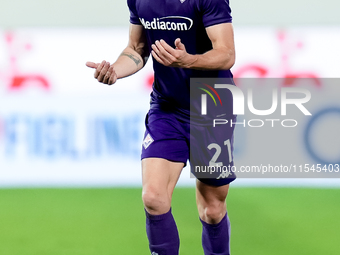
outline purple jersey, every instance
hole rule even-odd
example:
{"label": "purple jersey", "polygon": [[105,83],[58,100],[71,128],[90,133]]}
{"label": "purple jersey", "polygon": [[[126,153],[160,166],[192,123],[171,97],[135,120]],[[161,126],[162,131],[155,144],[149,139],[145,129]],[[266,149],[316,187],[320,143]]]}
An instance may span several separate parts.
{"label": "purple jersey", "polygon": [[[188,53],[193,54],[202,54],[212,49],[212,45],[210,40],[207,35],[205,28],[214,25],[224,23],[229,23],[232,21],[231,12],[229,5],[229,0],[134,0],[128,0],[128,4],[130,11],[130,23],[142,25],[145,28],[148,46],[151,52],[151,45],[157,40],[164,39],[169,45],[174,47],[174,42],[176,38],[180,38]],[[232,78],[231,70],[209,71],[167,67],[154,60],[153,65],[155,76],[151,98],[151,108],[165,107],[170,108],[180,119],[187,120],[190,118],[190,78],[199,77],[215,77]]]}

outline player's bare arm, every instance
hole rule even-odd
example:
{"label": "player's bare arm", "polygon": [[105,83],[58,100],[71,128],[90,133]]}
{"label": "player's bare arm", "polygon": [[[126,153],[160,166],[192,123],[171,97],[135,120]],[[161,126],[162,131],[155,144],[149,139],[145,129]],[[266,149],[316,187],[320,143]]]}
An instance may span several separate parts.
{"label": "player's bare arm", "polygon": [[144,67],[150,54],[147,47],[145,34],[144,29],[141,25],[130,24],[129,40],[128,45],[123,51],[115,62],[111,65],[106,61],[102,61],[101,63],[87,62],[86,64],[88,67],[96,69],[94,75],[95,79],[102,83],[110,85],[114,84],[119,78],[123,78],[131,75],[135,73]]}
{"label": "player's bare arm", "polygon": [[172,47],[163,40],[157,41],[152,45],[152,55],[158,62],[166,66],[197,69],[208,70],[229,70],[234,65],[235,59],[235,52],[234,41],[233,28],[231,23],[224,23],[212,26],[206,28],[207,34],[212,43],[213,49],[203,54],[198,54],[194,55],[187,53],[184,45],[178,37],[175,41],[175,48]]}

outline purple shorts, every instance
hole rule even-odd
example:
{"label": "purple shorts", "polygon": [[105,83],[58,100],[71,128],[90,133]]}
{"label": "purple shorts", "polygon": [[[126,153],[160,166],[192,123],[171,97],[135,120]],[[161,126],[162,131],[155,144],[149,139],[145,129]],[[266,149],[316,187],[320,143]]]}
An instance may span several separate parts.
{"label": "purple shorts", "polygon": [[170,161],[186,163],[189,159],[192,174],[203,183],[214,186],[220,186],[228,184],[237,178],[234,173],[226,170],[231,168],[234,164],[233,159],[233,129],[228,125],[221,125],[217,127],[212,127],[191,125],[176,118],[173,113],[165,112],[158,109],[150,109],[146,117],[145,123],[146,129],[143,142],[141,158],[148,158],[153,157],[166,159]]}

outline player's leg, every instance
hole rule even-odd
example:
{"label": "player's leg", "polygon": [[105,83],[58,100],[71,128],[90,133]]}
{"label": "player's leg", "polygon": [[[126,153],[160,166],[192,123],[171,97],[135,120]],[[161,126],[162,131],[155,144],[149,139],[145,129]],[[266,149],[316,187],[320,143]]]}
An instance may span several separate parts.
{"label": "player's leg", "polygon": [[142,161],[142,170],[143,192],[142,197],[145,208],[147,212],[154,215],[158,215],[163,214],[169,211],[171,206],[171,200],[173,191],[178,180],[181,172],[185,164],[181,162],[172,162],[165,159],[159,158],[144,158]]}
{"label": "player's leg", "polygon": [[222,255],[230,255],[230,247],[229,243],[230,235],[230,224],[226,208],[226,199],[228,192],[229,188],[229,184],[221,186],[213,186],[209,185],[197,180],[196,187],[196,198],[197,206],[200,218],[203,226],[202,237],[202,244],[205,255],[219,254]]}
{"label": "player's leg", "polygon": [[181,173],[184,163],[174,162],[159,158],[144,158],[142,161],[142,167],[143,189],[142,197],[146,213],[146,228],[150,250],[153,255],[161,254],[168,255],[177,255],[179,250],[179,237],[177,227],[171,212],[171,202],[173,191]]}
{"label": "player's leg", "polygon": [[176,224],[171,212],[171,202],[172,194],[183,167],[189,156],[189,151],[188,146],[182,125],[172,114],[156,109],[150,109],[145,119],[146,129],[145,136],[143,142],[142,152],[141,159],[142,157],[143,199],[146,216],[146,227],[150,250],[152,255],[177,255],[179,250],[179,237]]}

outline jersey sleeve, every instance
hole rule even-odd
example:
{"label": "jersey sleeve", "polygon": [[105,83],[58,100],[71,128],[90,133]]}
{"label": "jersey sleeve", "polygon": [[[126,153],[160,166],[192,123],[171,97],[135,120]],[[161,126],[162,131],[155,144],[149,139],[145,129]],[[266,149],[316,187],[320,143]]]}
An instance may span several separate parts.
{"label": "jersey sleeve", "polygon": [[127,0],[128,8],[129,6],[130,16],[130,23],[133,24],[140,25],[141,23],[138,16],[136,8],[136,0]]}
{"label": "jersey sleeve", "polygon": [[218,24],[223,23],[230,23],[232,22],[231,9],[229,5],[229,0],[200,0],[201,2],[201,8],[204,26],[207,27]]}

